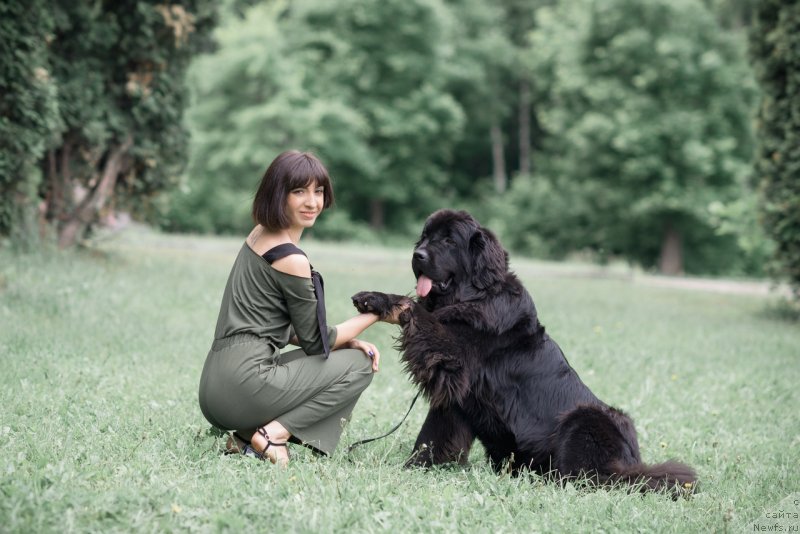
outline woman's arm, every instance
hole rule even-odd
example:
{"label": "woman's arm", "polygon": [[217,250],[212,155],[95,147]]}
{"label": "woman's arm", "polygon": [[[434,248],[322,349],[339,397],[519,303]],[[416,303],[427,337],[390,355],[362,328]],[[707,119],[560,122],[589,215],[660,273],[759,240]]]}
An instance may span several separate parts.
{"label": "woman's arm", "polygon": [[378,372],[380,361],[380,353],[378,349],[374,344],[364,341],[355,338],[367,328],[379,320],[377,315],[370,313],[363,313],[336,325],[337,333],[337,337],[333,349],[344,347],[361,350],[372,360],[372,368],[373,372]]}
{"label": "woman's arm", "polygon": [[377,322],[379,318],[376,314],[368,313],[362,313],[341,323],[336,325],[337,335],[335,343],[333,348],[336,349],[345,346],[370,326]]}
{"label": "woman's arm", "polygon": [[[361,350],[367,356],[372,359],[372,367],[375,372],[379,371],[380,353],[377,347],[373,344],[365,341],[359,340],[355,337],[380,319],[377,315],[370,313],[363,313],[335,326],[337,332],[336,341],[331,349],[335,350],[343,347]],[[296,335],[292,335],[288,343],[295,345],[300,346],[300,342]]]}
{"label": "woman's arm", "polygon": [[[335,326],[336,336],[331,351],[343,347],[361,350],[372,360],[373,371],[377,372],[380,359],[380,354],[376,346],[370,343],[356,339],[359,334],[379,320],[377,315],[370,313],[362,313]],[[313,308],[307,308],[312,299],[302,296],[302,290],[298,290],[293,296],[289,305],[290,316],[292,320],[295,335],[290,338],[290,343],[300,346],[310,354],[309,348],[316,343],[310,340],[319,336],[319,328],[318,324],[306,332],[306,343],[302,342],[298,333],[299,323],[310,328],[316,317],[316,302]],[[310,264],[304,255],[293,254],[275,261],[272,265],[276,270],[289,274],[310,282],[311,274]],[[290,285],[286,284],[284,290],[290,289]],[[305,318],[296,323],[299,316]],[[302,314],[302,309],[308,313]]]}

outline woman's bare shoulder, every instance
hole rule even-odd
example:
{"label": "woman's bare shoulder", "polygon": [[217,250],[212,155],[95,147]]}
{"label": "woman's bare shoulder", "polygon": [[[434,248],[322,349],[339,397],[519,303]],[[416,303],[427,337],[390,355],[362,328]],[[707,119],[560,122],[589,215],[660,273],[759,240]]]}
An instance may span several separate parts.
{"label": "woman's bare shoulder", "polygon": [[311,278],[311,270],[310,263],[306,256],[299,253],[288,255],[273,262],[272,267],[276,270],[288,274],[307,278]]}
{"label": "woman's bare shoulder", "polygon": [[[247,238],[247,244],[257,255],[262,256],[267,252],[278,246],[292,243],[282,234],[273,234],[266,231],[261,225],[257,225],[250,233]],[[311,272],[310,262],[302,252],[296,252],[272,261],[271,265],[277,271],[296,276],[311,278]]]}

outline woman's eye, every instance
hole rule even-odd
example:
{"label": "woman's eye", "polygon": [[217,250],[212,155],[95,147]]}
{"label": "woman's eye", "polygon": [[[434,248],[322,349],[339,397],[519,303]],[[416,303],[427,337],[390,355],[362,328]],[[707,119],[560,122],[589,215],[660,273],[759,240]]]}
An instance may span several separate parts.
{"label": "woman's eye", "polygon": [[319,188],[314,192],[317,194],[324,194],[324,188]]}
{"label": "woman's eye", "polygon": [[296,189],[292,191],[292,194],[299,195],[305,194],[303,189]]}

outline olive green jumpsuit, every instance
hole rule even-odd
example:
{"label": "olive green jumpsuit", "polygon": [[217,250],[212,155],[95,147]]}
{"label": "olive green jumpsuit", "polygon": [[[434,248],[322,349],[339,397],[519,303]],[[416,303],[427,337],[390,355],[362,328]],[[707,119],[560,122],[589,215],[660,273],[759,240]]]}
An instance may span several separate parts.
{"label": "olive green jumpsuit", "polygon": [[[312,279],[287,274],[272,268],[271,261],[289,254],[304,252],[290,244],[280,245],[260,256],[244,243],[234,263],[225,288],[213,342],[202,372],[199,391],[199,402],[203,414],[212,425],[223,430],[251,430],[276,420],[292,434],[294,440],[325,454],[331,454],[338,444],[344,424],[348,421],[359,396],[372,380],[371,360],[360,350],[350,349],[336,350],[325,356],[326,348],[335,344],[337,328],[324,325],[324,298],[318,300]],[[297,337],[300,349],[280,353],[293,335]]]}

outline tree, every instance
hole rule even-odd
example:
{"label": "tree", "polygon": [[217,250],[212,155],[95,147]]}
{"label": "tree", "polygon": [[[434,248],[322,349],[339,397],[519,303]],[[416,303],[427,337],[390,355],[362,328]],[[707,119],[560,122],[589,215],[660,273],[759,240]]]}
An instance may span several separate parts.
{"label": "tree", "polygon": [[513,92],[509,90],[513,83],[512,75],[515,50],[507,34],[505,25],[506,13],[503,6],[478,0],[450,0],[448,5],[455,15],[452,25],[447,33],[447,39],[454,50],[451,61],[446,64],[447,90],[458,102],[465,115],[464,130],[454,148],[455,157],[451,166],[449,186],[463,195],[472,195],[476,179],[491,176],[495,192],[501,193],[507,188],[508,176],[506,152],[508,135],[504,127],[510,114],[513,103]]}
{"label": "tree", "polygon": [[219,47],[214,53],[198,57],[188,73],[194,102],[188,113],[188,123],[192,131],[190,166],[181,188],[170,195],[169,209],[162,226],[172,230],[231,233],[240,232],[250,224],[250,203],[257,184],[267,165],[279,152],[290,148],[316,151],[328,167],[337,185],[337,205],[347,208],[348,198],[342,199],[340,183],[351,176],[356,178],[376,172],[373,162],[376,157],[364,140],[367,130],[366,119],[335,88],[325,72],[328,49],[344,46],[333,34],[317,34],[307,24],[297,3],[272,2],[223,12],[221,25],[214,34]]}
{"label": "tree", "polygon": [[[44,138],[47,150],[40,162],[43,178],[40,191],[44,219],[55,227],[60,247],[73,246],[110,205],[147,211],[152,194],[172,186],[180,174],[185,160],[187,134],[181,121],[185,104],[184,72],[192,55],[209,44],[205,37],[214,21],[214,3],[209,0],[196,0],[173,4],[134,0],[100,3],[83,0],[75,2],[50,2],[48,13],[30,33],[46,35],[42,61],[37,71],[39,78],[49,80],[54,88],[58,123],[57,135]],[[25,176],[19,174],[10,178],[17,183],[25,181]]]}
{"label": "tree", "polygon": [[751,36],[752,51],[763,92],[758,118],[758,138],[757,179],[760,186],[764,227],[776,243],[777,274],[787,277],[792,285],[796,297],[800,299],[800,3],[795,0],[762,0],[757,9],[756,23]]}
{"label": "tree", "polygon": [[448,0],[447,3],[455,14],[457,27],[448,38],[456,52],[448,66],[450,72],[448,88],[463,108],[466,119],[463,135],[455,149],[456,156],[451,167],[451,184],[464,196],[483,195],[483,179],[490,176],[495,194],[502,194],[516,174],[526,177],[533,168],[532,149],[535,144],[533,138],[538,132],[533,107],[539,97],[527,57],[530,53],[529,35],[535,24],[535,12],[539,7],[552,3],[551,0],[506,0],[490,3],[474,0]]}
{"label": "tree", "polygon": [[[449,12],[438,0],[348,0],[336,3],[308,0],[289,3],[275,2],[246,8],[242,17],[229,17],[217,33],[220,50],[198,61],[191,75],[196,91],[196,103],[189,115],[195,135],[187,195],[175,195],[170,223],[179,228],[229,231],[246,223],[246,203],[267,163],[281,151],[290,148],[310,149],[318,153],[334,177],[338,207],[359,222],[368,222],[377,230],[389,222],[394,229],[418,220],[440,203],[446,177],[443,169],[464,122],[460,106],[445,89],[447,62],[451,60],[444,39]],[[234,217],[216,212],[213,219],[200,220],[189,206],[208,206],[211,196],[216,204],[221,194]]]}
{"label": "tree", "polygon": [[363,142],[370,149],[369,161],[361,167],[365,172],[352,178],[351,186],[345,185],[351,206],[369,206],[369,220],[373,228],[380,229],[389,221],[395,228],[414,222],[432,208],[440,205],[440,194],[446,183],[445,164],[449,162],[454,144],[460,135],[464,120],[462,109],[446,89],[448,62],[453,60],[453,51],[446,39],[451,13],[440,0],[344,0],[339,2],[299,3],[294,5],[310,30],[306,47],[323,53],[314,75],[322,79],[316,83],[328,83],[324,96],[335,95],[364,118],[365,127]]}
{"label": "tree", "polygon": [[170,210],[162,223],[167,229],[202,232],[241,232],[250,222],[249,204],[256,186],[269,161],[286,147],[311,148],[325,133],[321,128],[323,121],[337,122],[345,134],[353,129],[347,118],[337,115],[337,106],[330,107],[320,102],[313,102],[305,83],[306,69],[296,61],[296,54],[289,43],[293,22],[279,19],[286,6],[280,3],[242,7],[240,14],[223,12],[221,25],[214,34],[219,47],[213,53],[197,58],[188,73],[194,104],[188,111],[187,120],[192,132],[190,165],[182,187],[170,195]]}
{"label": "tree", "polygon": [[582,0],[540,10],[530,58],[539,82],[548,93],[548,101],[539,106],[539,119],[549,138],[540,157],[542,176],[551,181],[553,194],[571,194],[575,208],[558,217],[571,234],[549,238],[571,249],[591,248],[602,255],[618,255],[649,265],[657,265],[663,273],[678,274],[697,258],[684,256],[685,248],[693,255],[700,250],[692,245],[715,240],[708,207],[714,202],[729,202],[743,195],[752,151],[750,112],[757,91],[740,42],[724,33],[699,1]]}
{"label": "tree", "polygon": [[519,163],[519,174],[527,178],[532,170],[533,126],[530,121],[535,115],[533,111],[534,98],[537,97],[533,74],[531,70],[530,62],[525,59],[531,50],[530,43],[530,36],[535,27],[537,10],[543,7],[553,5],[555,0],[503,0],[501,4],[505,11],[504,25],[514,48],[512,56],[512,85],[517,86],[517,120]]}
{"label": "tree", "polygon": [[0,144],[3,148],[0,152],[0,235],[11,235],[16,243],[24,243],[30,234],[35,233],[36,193],[41,180],[38,164],[45,151],[47,143],[60,129],[57,107],[55,84],[48,70],[47,51],[47,40],[53,26],[47,3],[42,0],[29,1],[11,1],[0,4]]}

